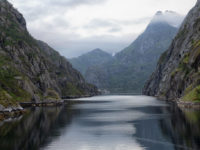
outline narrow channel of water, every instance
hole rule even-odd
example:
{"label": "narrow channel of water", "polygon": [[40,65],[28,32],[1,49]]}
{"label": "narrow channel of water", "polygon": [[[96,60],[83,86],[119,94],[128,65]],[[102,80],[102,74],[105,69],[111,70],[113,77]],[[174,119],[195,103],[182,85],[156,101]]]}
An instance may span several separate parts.
{"label": "narrow channel of water", "polygon": [[97,97],[80,99],[81,103],[72,105],[68,105],[60,107],[40,108],[33,108],[28,113],[21,117],[14,120],[8,120],[5,122],[0,123],[0,150],[83,150],[162,150],[196,150],[200,149],[200,111],[190,110],[181,111],[177,108],[162,101],[156,100],[155,98],[144,96],[101,96]]}

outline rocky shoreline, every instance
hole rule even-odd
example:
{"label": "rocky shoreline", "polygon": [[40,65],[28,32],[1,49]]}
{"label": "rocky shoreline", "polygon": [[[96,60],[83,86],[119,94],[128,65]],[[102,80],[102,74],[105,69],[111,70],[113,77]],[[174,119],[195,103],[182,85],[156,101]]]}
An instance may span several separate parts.
{"label": "rocky shoreline", "polygon": [[0,105],[0,121],[2,121],[6,119],[19,117],[20,116],[25,113],[27,108],[34,107],[47,107],[60,106],[66,104],[72,104],[77,103],[79,102],[73,99],[91,97],[96,95],[85,95],[83,96],[71,96],[63,97],[63,99],[61,100],[47,100],[40,102],[22,102],[16,107],[12,107],[4,108],[4,107]]}
{"label": "rocky shoreline", "polygon": [[16,107],[11,107],[3,109],[0,110],[0,121],[2,121],[6,119],[19,117],[20,116],[26,112],[26,110],[20,106]]}
{"label": "rocky shoreline", "polygon": [[200,102],[191,102],[187,101],[189,102],[181,101],[180,100],[176,102],[177,106],[181,108],[194,109],[200,109]]}
{"label": "rocky shoreline", "polygon": [[58,100],[60,101],[50,101],[36,102],[24,102],[19,104],[24,108],[33,107],[41,107],[54,106],[58,106],[63,104],[65,102],[62,100]]}
{"label": "rocky shoreline", "polygon": [[158,96],[155,97],[159,99],[159,100],[163,100],[167,102],[175,104],[177,107],[184,109],[184,108],[187,109],[200,109],[200,102],[194,102],[188,101],[184,101],[180,99],[176,99],[168,100],[164,97]]}
{"label": "rocky shoreline", "polygon": [[27,108],[34,107],[45,107],[60,106],[64,104],[64,101],[62,100],[58,101],[53,101],[37,102],[29,102],[19,103],[19,106],[17,107],[11,107],[3,109],[0,109],[0,121],[1,121],[11,118],[15,118],[20,116],[24,114],[25,112],[26,114]]}

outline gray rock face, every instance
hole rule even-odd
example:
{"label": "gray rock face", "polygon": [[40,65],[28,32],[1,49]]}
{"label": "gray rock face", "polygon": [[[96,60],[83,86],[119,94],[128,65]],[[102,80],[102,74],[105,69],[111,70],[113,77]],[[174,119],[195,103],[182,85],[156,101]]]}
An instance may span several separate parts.
{"label": "gray rock face", "polygon": [[[0,12],[3,13],[7,13],[7,12],[9,8],[9,11],[13,14],[11,15],[15,17],[15,21],[17,21],[20,25],[21,29],[26,30],[26,23],[25,19],[24,19],[22,14],[17,11],[16,12],[16,8],[15,10],[11,4],[8,4],[7,0],[1,0],[1,4],[0,5],[1,5]],[[3,22],[6,20],[2,21],[1,23],[5,23],[7,22]],[[1,19],[3,19],[2,17]],[[7,24],[3,24],[5,25]]]}
{"label": "gray rock face", "polygon": [[3,112],[5,108],[0,104],[0,113],[2,110]]}
{"label": "gray rock face", "polygon": [[[158,63],[156,70],[152,75],[148,82],[146,84],[143,91],[144,94],[154,96],[158,96],[167,99],[173,100],[181,98],[183,99],[188,98],[188,96],[192,97],[197,94],[198,96],[198,91],[197,90],[200,83],[199,69],[200,61],[200,29],[199,31],[200,25],[200,1],[198,0],[195,7],[190,11],[183,23],[178,33],[172,43],[170,47],[166,52],[162,54]],[[197,92],[196,94],[193,93]]]}
{"label": "gray rock face", "polygon": [[56,51],[43,42],[35,40],[28,32],[26,28],[26,24],[25,20],[21,14],[17,10],[12,7],[12,5],[5,0],[0,1],[0,67],[0,104],[1,104],[7,107],[9,105],[17,105],[16,102],[25,101],[40,101],[46,98],[52,98],[56,99],[65,96],[69,96],[74,95],[78,96],[85,95],[93,95],[97,94],[97,89],[96,87],[86,83],[84,79],[80,73],[74,69],[70,63]]}

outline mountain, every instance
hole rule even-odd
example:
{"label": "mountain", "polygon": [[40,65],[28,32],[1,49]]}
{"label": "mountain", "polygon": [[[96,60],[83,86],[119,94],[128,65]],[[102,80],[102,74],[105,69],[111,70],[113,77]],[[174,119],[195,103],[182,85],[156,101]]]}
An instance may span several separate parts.
{"label": "mountain", "polygon": [[96,87],[86,83],[84,79],[79,72],[73,69],[71,64],[63,57],[56,51],[43,42],[35,40],[28,32],[26,26],[26,22],[21,13],[18,12],[10,3],[5,0],[1,0],[0,3],[0,71],[0,107],[7,107],[16,105],[20,102],[37,101],[41,101],[45,99],[59,99],[63,96],[80,95],[95,95],[97,91]]}
{"label": "mountain", "polygon": [[[146,81],[149,77],[156,66],[158,60],[160,56],[169,46],[172,40],[176,34],[179,26],[181,22],[178,23],[178,19],[176,19],[176,27],[174,22],[172,23],[173,18],[178,18],[176,13],[169,11],[164,12],[159,11],[155,15],[146,29],[137,39],[126,48],[121,51],[115,55],[112,59],[105,63],[89,68],[85,76],[87,81],[97,86],[102,89],[106,89],[114,93],[141,93],[144,85]],[[182,21],[183,17],[179,15],[179,22]]]}
{"label": "mountain", "polygon": [[184,101],[200,101],[200,29],[200,0],[198,0],[195,6],[189,13],[184,21],[171,45],[167,51],[163,53],[160,59],[155,72],[154,72],[149,80],[146,84],[144,88],[143,93],[147,95],[158,96],[165,99],[171,100],[175,100],[180,99]]}
{"label": "mountain", "polygon": [[112,58],[111,54],[108,53],[100,49],[96,49],[92,50],[92,51],[82,55],[76,58],[69,59],[69,60],[74,68],[81,72],[83,76],[84,74],[85,76],[85,74],[88,69],[89,68],[96,65],[101,64],[105,62],[106,62]]}

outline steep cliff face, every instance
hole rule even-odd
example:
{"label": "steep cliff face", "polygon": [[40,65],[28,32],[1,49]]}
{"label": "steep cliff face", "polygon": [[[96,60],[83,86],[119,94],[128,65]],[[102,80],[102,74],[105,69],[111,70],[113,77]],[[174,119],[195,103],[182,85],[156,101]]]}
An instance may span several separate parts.
{"label": "steep cliff face", "polygon": [[57,52],[51,48],[46,44],[40,41],[35,40],[28,32],[26,28],[26,24],[25,20],[21,14],[9,3],[5,0],[1,0],[0,3],[0,104],[6,107],[12,105],[17,105],[18,102],[27,101],[40,101],[44,99],[58,99],[62,96],[77,95],[92,95],[97,93],[97,90],[94,86],[87,84],[83,78],[78,71],[74,70],[69,62]]}
{"label": "steep cliff face", "polygon": [[[89,68],[86,73],[86,80],[102,89],[106,89],[112,92],[117,93],[141,93],[144,85],[146,81],[150,76],[152,72],[156,67],[157,62],[160,56],[169,46],[172,40],[176,34],[178,29],[175,25],[175,23],[171,24],[166,17],[172,17],[176,16],[176,18],[183,18],[174,12],[168,12],[170,11],[162,12],[158,11],[144,32],[132,43],[128,47],[124,49],[120,52],[115,55],[112,59],[105,63]],[[177,24],[183,20],[179,19],[176,23]]]}
{"label": "steep cliff face", "polygon": [[156,71],[154,72],[149,80],[146,84],[143,91],[144,94],[154,96],[158,96],[167,99],[173,100],[182,98],[180,99],[187,101],[193,101],[200,100],[200,1],[198,0],[195,7],[190,11],[183,23],[179,31],[168,50],[162,54],[158,63]]}

